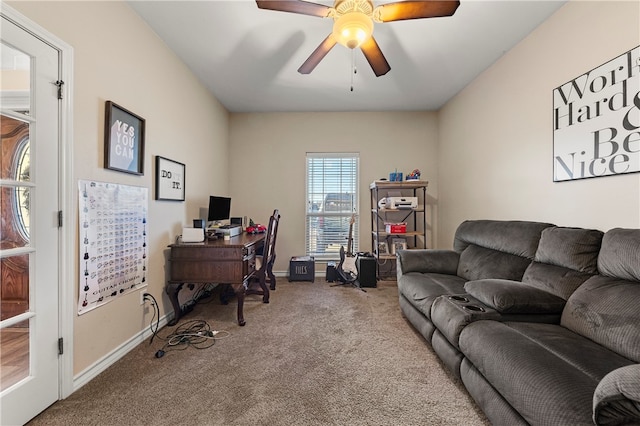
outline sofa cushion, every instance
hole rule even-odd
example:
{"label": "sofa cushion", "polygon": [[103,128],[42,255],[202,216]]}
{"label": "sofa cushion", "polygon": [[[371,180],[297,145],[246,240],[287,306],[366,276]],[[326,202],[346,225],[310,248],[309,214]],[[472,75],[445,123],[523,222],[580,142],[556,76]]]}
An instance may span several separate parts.
{"label": "sofa cushion", "polygon": [[566,303],[564,299],[553,294],[528,285],[522,282],[500,279],[483,279],[485,280],[468,281],[464,287],[466,292],[470,294],[486,305],[495,309],[500,313],[545,314],[561,313]]}
{"label": "sofa cushion", "polygon": [[528,283],[528,285],[553,294],[566,300],[584,282],[594,274],[577,271],[560,266],[551,265],[534,261],[527,268],[522,278],[522,282]]}
{"label": "sofa cushion", "polygon": [[454,250],[460,252],[471,245],[475,245],[518,256],[533,259],[537,249],[542,230],[553,225],[546,223],[519,221],[475,220],[464,221],[457,229],[454,240]]}
{"label": "sofa cushion", "polygon": [[596,425],[625,425],[640,424],[640,364],[637,364],[619,368],[607,374],[599,383],[594,393],[593,402],[593,420]]}
{"label": "sofa cushion", "polygon": [[465,280],[454,275],[432,273],[426,274],[411,272],[413,273],[404,274],[398,282],[398,290],[411,304],[422,312],[427,318],[431,319],[431,305],[436,298],[444,294],[456,294],[463,293]]}
{"label": "sofa cushion", "polygon": [[397,268],[398,278],[404,274],[412,272],[450,274],[455,276],[459,260],[459,253],[452,250],[424,249],[416,249],[412,250],[402,250],[397,253]]}
{"label": "sofa cushion", "polygon": [[598,269],[600,274],[612,277],[616,277],[633,281],[640,281],[640,229],[628,229],[616,228],[609,231],[604,235],[601,248],[598,259]]}
{"label": "sofa cushion", "polygon": [[530,424],[568,425],[591,424],[593,394],[600,380],[613,369],[632,364],[629,360],[586,338],[580,336],[558,325],[537,323],[479,321],[470,324],[462,330],[459,340],[459,347],[465,356],[487,380],[520,414]]}
{"label": "sofa cushion", "polygon": [[592,274],[597,274],[597,260],[604,232],[597,230],[577,228],[559,227],[555,226],[547,228],[542,231],[538,248],[535,255],[535,261],[542,263],[563,267],[577,271]]}
{"label": "sofa cushion", "polygon": [[475,280],[487,278],[500,278],[514,280],[521,280],[524,273],[531,260],[520,256],[499,251],[475,245],[470,245],[464,249],[460,255],[460,259],[457,271],[457,275],[468,280]]}
{"label": "sofa cushion", "polygon": [[561,325],[636,362],[640,362],[640,283],[601,275],[597,275],[590,278],[575,291],[568,300],[561,318]]}

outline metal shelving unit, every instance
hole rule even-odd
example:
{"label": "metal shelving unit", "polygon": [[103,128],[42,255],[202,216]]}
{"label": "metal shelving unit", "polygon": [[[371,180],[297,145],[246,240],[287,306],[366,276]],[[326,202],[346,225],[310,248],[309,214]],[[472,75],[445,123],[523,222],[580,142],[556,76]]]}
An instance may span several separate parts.
{"label": "metal shelving unit", "polygon": [[[396,238],[404,238],[407,243],[407,249],[426,248],[426,234],[427,230],[426,211],[426,190],[429,182],[417,180],[410,180],[401,182],[375,181],[370,184],[371,202],[371,223],[372,229],[371,233],[372,249],[376,259],[377,278],[381,279],[390,276],[394,273],[396,256],[392,251],[391,239]],[[379,207],[379,201],[388,196],[390,192],[399,194],[404,197],[417,197],[419,205],[415,208],[395,209]],[[399,223],[407,223],[406,233],[387,233],[385,226],[386,222]],[[388,263],[391,265],[388,275],[381,275],[381,266]],[[379,248],[383,242],[388,248],[387,253],[383,253]]]}

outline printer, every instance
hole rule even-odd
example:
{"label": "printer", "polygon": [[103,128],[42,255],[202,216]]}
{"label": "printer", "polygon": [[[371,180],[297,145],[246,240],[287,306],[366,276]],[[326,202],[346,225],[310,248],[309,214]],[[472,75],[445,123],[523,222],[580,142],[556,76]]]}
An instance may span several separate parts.
{"label": "printer", "polygon": [[418,197],[387,197],[380,199],[378,207],[384,209],[414,209],[418,207]]}

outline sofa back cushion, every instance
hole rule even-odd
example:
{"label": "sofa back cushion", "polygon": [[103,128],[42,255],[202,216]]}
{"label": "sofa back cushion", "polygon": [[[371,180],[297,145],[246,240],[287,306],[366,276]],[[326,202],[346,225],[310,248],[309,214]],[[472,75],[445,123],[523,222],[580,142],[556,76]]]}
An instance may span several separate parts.
{"label": "sofa back cushion", "polygon": [[571,295],[562,314],[561,325],[606,347],[635,362],[640,362],[640,230],[614,229],[605,233],[598,259],[598,269],[600,274],[590,278]]}
{"label": "sofa back cushion", "polygon": [[470,220],[462,223],[457,229],[454,241],[454,250],[460,253],[457,275],[468,280],[475,280],[489,278],[497,278],[517,280],[521,279],[525,270],[535,256],[542,230],[554,225],[546,223],[518,221]]}
{"label": "sofa back cushion", "polygon": [[604,232],[598,230],[577,228],[559,227],[553,226],[543,230],[534,260],[526,269],[522,281],[532,286],[551,293],[566,300],[582,283],[597,272],[597,262]]}
{"label": "sofa back cushion", "polygon": [[598,269],[600,274],[607,276],[620,278],[635,281],[640,281],[640,229],[629,229],[615,228],[608,231],[603,237],[602,248],[598,257]]}

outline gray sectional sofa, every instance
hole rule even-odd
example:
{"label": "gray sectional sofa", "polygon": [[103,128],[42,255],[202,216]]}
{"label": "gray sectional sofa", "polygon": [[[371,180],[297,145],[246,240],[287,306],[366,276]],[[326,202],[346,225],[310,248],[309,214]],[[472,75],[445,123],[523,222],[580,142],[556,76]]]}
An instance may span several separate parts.
{"label": "gray sectional sofa", "polygon": [[396,253],[399,302],[403,314],[431,345],[444,364],[459,378],[494,425],[527,425],[640,424],[640,230],[613,229],[605,233],[597,230],[561,227],[539,222],[478,220],[463,222],[456,231],[453,250],[407,250]]}

